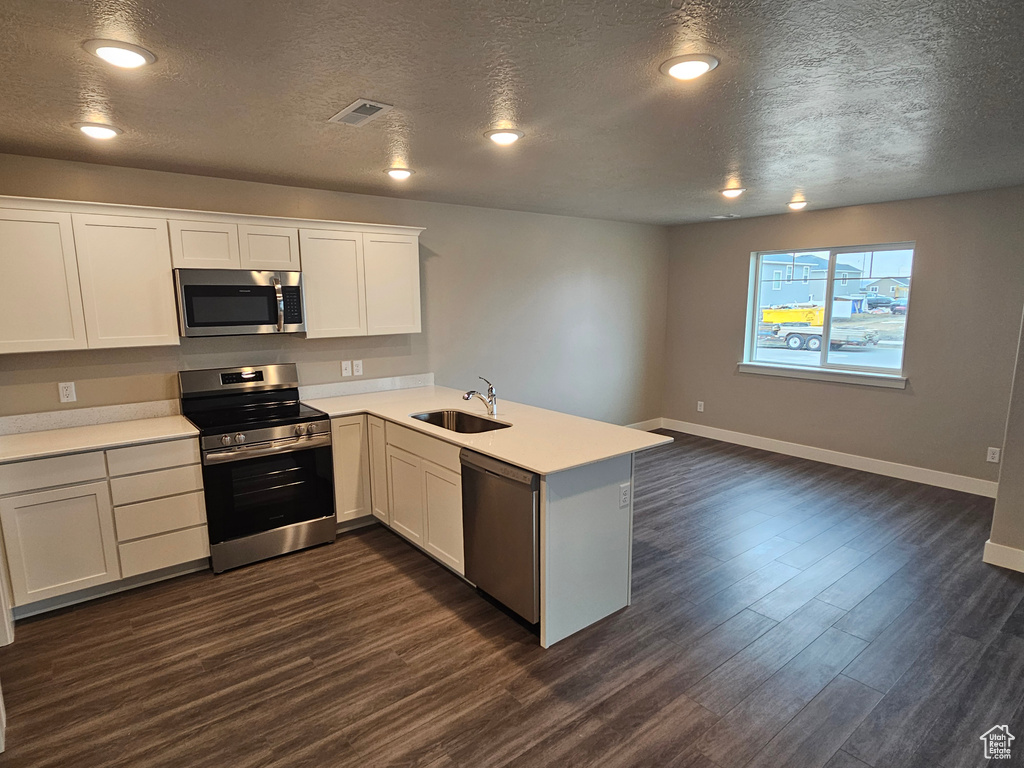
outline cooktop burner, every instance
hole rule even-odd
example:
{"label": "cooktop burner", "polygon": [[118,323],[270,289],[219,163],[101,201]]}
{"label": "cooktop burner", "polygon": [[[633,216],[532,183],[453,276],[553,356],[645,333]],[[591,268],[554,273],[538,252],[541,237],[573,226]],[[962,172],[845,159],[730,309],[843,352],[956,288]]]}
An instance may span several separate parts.
{"label": "cooktop burner", "polygon": [[264,406],[257,405],[187,413],[185,415],[204,435],[238,431],[247,429],[280,426],[287,426],[328,419],[328,414],[298,402],[287,404],[268,404]]}
{"label": "cooktop burner", "polygon": [[257,367],[187,371],[179,373],[182,396],[182,413],[207,436],[302,425],[329,420],[328,414],[299,402],[297,375],[294,364],[277,364]]}

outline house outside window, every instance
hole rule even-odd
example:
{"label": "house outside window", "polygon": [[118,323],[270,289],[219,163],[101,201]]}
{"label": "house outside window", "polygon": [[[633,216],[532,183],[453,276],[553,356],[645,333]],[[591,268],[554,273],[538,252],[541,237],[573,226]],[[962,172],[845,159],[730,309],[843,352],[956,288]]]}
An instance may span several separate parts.
{"label": "house outside window", "polygon": [[790,265],[786,267],[786,283],[791,283],[793,276],[793,267],[794,266]]}
{"label": "house outside window", "polygon": [[[868,246],[847,246],[795,252],[760,252],[752,255],[750,302],[748,306],[748,334],[744,362],[761,373],[766,367],[831,372],[854,372],[862,374],[881,374],[874,379],[902,377],[906,323],[914,253],[913,242]],[[896,313],[872,297],[881,295],[896,297]],[[783,285],[782,274],[792,275],[799,267],[802,281]]]}

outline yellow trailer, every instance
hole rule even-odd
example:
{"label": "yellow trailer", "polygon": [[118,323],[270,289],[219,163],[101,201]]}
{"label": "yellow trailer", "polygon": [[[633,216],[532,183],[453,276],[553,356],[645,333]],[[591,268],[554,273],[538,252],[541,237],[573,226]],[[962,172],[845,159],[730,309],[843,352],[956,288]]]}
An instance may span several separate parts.
{"label": "yellow trailer", "polygon": [[772,324],[797,324],[815,326],[824,326],[825,306],[797,306],[795,307],[788,307],[770,308],[762,310],[762,322]]}

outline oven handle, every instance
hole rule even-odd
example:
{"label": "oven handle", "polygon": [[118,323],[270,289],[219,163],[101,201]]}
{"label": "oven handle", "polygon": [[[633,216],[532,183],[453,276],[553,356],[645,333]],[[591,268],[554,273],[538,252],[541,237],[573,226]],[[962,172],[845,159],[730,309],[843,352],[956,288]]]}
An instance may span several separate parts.
{"label": "oven handle", "polygon": [[275,291],[277,306],[277,332],[283,332],[284,328],[284,301],[283,292],[280,279],[274,277],[271,281]]}
{"label": "oven handle", "polygon": [[317,448],[330,445],[332,440],[329,432],[310,436],[299,437],[248,446],[244,447],[205,452],[202,457],[202,465],[209,465],[240,461],[247,459],[277,454]]}

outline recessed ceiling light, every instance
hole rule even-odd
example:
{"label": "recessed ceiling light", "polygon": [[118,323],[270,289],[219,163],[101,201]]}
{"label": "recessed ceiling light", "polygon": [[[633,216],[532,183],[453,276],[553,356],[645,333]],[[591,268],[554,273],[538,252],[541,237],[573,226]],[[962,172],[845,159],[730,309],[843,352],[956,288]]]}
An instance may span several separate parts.
{"label": "recessed ceiling light", "polygon": [[730,188],[728,189],[723,189],[721,192],[722,195],[728,198],[736,198],[743,194],[747,190],[744,188]]}
{"label": "recessed ceiling light", "polygon": [[717,67],[719,63],[718,59],[713,56],[702,54],[689,54],[669,59],[661,65],[660,72],[680,80],[691,80],[703,75]]}
{"label": "recessed ceiling light", "polygon": [[718,215],[714,215],[710,217],[711,219],[718,220],[733,219],[741,217],[739,214],[720,214]]}
{"label": "recessed ceiling light", "polygon": [[98,39],[88,41],[83,44],[84,49],[111,64],[123,68],[135,68],[155,62],[156,58],[154,54],[144,48],[131,44],[113,40]]}
{"label": "recessed ceiling light", "polygon": [[791,210],[798,211],[803,209],[807,205],[807,201],[803,200],[796,200],[789,203],[788,206]]}
{"label": "recessed ceiling light", "polygon": [[484,135],[497,144],[505,146],[510,145],[514,143],[525,135],[522,131],[511,129],[497,129],[488,131]]}
{"label": "recessed ceiling light", "polygon": [[79,129],[82,133],[91,138],[104,140],[111,139],[122,133],[122,131],[114,126],[108,124],[88,122],[73,123],[73,126]]}
{"label": "recessed ceiling light", "polygon": [[390,168],[383,171],[393,179],[402,181],[407,179],[414,173],[412,170],[405,168]]}

